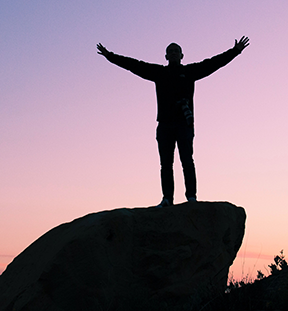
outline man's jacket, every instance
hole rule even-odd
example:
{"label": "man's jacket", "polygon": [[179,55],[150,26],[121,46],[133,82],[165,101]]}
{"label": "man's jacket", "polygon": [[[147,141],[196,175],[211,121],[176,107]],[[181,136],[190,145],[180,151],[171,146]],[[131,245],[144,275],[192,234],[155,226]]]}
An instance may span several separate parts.
{"label": "man's jacket", "polygon": [[165,66],[157,64],[153,64],[141,61],[109,52],[107,59],[111,62],[147,80],[153,81],[156,86],[157,101],[158,105],[157,121],[168,123],[176,122],[184,118],[182,113],[176,103],[183,98],[189,99],[189,106],[193,114],[193,98],[195,85],[195,81],[208,76],[234,59],[241,52],[234,47],[221,54],[215,56],[209,59],[206,59],[201,62],[184,65],[181,64],[177,65],[170,65]]}

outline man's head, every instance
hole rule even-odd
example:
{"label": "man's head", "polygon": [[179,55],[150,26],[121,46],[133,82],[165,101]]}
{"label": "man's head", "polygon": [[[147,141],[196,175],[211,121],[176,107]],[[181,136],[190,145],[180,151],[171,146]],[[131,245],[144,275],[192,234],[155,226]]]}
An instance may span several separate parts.
{"label": "man's head", "polygon": [[184,55],[183,55],[181,47],[177,44],[176,43],[172,43],[168,45],[166,49],[166,53],[165,57],[167,61],[168,59],[169,65],[170,63],[175,64],[180,64],[182,59],[183,59]]}

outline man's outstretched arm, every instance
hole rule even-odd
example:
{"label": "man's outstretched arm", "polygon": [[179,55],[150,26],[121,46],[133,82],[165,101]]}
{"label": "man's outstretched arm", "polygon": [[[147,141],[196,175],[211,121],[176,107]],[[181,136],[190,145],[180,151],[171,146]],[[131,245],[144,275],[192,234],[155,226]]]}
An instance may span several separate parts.
{"label": "man's outstretched arm", "polygon": [[238,49],[240,52],[249,45],[249,38],[244,36],[239,40],[239,43],[235,38],[235,43],[234,48]]}
{"label": "man's outstretched arm", "polygon": [[205,59],[204,61],[197,63],[187,65],[188,67],[191,66],[191,71],[194,76],[195,80],[195,81],[203,78],[208,76],[217,70],[224,66],[230,62],[246,48],[249,44],[249,38],[244,36],[239,40],[239,43],[236,39],[235,42],[234,47],[224,52],[209,59]]}
{"label": "man's outstretched arm", "polygon": [[100,43],[99,42],[96,46],[98,50],[98,54],[102,55],[109,61],[114,64],[132,72],[133,73],[143,78],[151,81],[155,81],[156,77],[158,76],[159,70],[159,69],[164,66],[153,64],[152,64],[141,61],[128,57],[120,55],[114,54],[113,52],[109,51]]}

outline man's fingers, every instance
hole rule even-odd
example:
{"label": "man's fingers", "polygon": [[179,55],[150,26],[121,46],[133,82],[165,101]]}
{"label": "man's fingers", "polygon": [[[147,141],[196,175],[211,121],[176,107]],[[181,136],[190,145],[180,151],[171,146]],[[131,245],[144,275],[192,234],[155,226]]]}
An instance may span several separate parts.
{"label": "man's fingers", "polygon": [[108,56],[109,52],[101,43],[97,43],[99,44],[96,44],[96,46],[98,50],[98,51],[97,53],[106,57]]}
{"label": "man's fingers", "polygon": [[98,43],[97,46],[98,49],[100,50],[105,49],[101,43]]}
{"label": "man's fingers", "polygon": [[235,47],[239,50],[241,51],[249,45],[249,38],[245,36],[242,36],[240,40],[239,39],[239,43],[235,38]]}
{"label": "man's fingers", "polygon": [[244,36],[240,39],[239,43],[240,42],[244,44],[246,44],[249,40],[249,38]]}
{"label": "man's fingers", "polygon": [[247,36],[243,41],[243,43],[245,47],[249,45],[249,39]]}

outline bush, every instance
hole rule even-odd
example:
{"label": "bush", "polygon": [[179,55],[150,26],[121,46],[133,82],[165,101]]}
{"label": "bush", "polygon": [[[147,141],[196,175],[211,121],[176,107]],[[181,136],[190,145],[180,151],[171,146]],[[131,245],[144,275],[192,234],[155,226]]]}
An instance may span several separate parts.
{"label": "bush", "polygon": [[206,311],[212,311],[216,310],[227,311],[274,310],[276,309],[281,310],[288,310],[288,266],[282,249],[280,255],[274,256],[274,262],[269,265],[270,271],[270,276],[265,277],[261,270],[257,270],[257,278],[253,281],[247,276],[240,281],[236,281],[232,278],[229,282],[227,289],[222,295],[212,298],[197,310]]}

